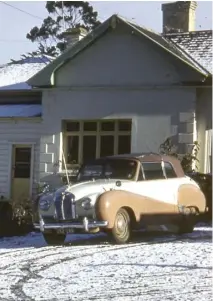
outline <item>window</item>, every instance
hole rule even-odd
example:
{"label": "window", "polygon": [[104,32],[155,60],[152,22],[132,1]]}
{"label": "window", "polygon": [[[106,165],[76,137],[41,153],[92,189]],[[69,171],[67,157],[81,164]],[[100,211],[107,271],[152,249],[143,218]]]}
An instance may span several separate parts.
{"label": "window", "polygon": [[95,158],[96,154],[96,136],[83,136],[83,162],[86,162]]}
{"label": "window", "polygon": [[15,152],[14,173],[14,178],[30,178],[31,157],[31,148],[29,147],[18,147],[20,148],[15,148]]}
{"label": "window", "polygon": [[170,163],[166,162],[164,162],[164,167],[165,173],[167,178],[176,178],[177,176],[174,170],[172,165]]}
{"label": "window", "polygon": [[125,136],[119,136],[118,139],[118,154],[127,154],[131,152],[131,136],[129,135]]}
{"label": "window", "polygon": [[108,178],[115,179],[123,179],[130,180],[134,178],[137,170],[137,162],[133,160],[119,159],[114,159],[108,158],[106,159],[97,159],[97,160],[92,162],[92,161],[87,164],[83,165],[80,169],[77,180],[78,182],[85,181],[95,179],[104,179]]}
{"label": "window", "polygon": [[84,131],[96,131],[97,129],[97,123],[96,122],[92,122],[88,121],[90,122],[84,122]]}
{"label": "window", "polygon": [[132,124],[131,120],[101,120],[97,121],[91,120],[84,121],[64,121],[63,143],[63,147],[66,163],[69,167],[74,164],[81,164],[89,160],[93,159],[112,155],[130,153],[131,151],[131,130]]}
{"label": "window", "polygon": [[145,178],[146,180],[150,180],[165,179],[163,172],[163,170],[160,162],[143,162],[142,165],[144,172]]}
{"label": "window", "polygon": [[124,121],[123,122],[122,120],[118,122],[119,131],[131,131],[131,127],[132,125],[131,121],[128,120]]}
{"label": "window", "polygon": [[69,164],[73,164],[78,162],[79,143],[79,136],[68,136],[66,140],[67,144],[66,155],[67,153],[66,163]]}
{"label": "window", "polygon": [[101,131],[114,131],[115,123],[112,121],[105,121],[101,122]]}
{"label": "window", "polygon": [[106,135],[108,136],[101,136],[100,149],[100,157],[109,156],[114,154],[114,136],[110,136]]}
{"label": "window", "polygon": [[80,123],[76,121],[72,122],[70,122],[66,123],[66,131],[71,132],[75,131],[79,131],[80,129]]}

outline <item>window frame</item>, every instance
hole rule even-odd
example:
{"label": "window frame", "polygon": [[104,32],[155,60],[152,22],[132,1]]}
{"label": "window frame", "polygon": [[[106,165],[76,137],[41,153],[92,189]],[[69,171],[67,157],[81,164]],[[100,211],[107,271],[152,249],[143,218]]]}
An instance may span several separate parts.
{"label": "window frame", "polygon": [[[126,119],[113,119],[91,120],[64,120],[63,123],[62,135],[63,135],[62,143],[63,143],[62,147],[65,159],[67,162],[67,137],[72,136],[78,136],[79,138],[78,161],[76,164],[66,164],[68,168],[79,165],[81,165],[83,160],[83,137],[86,136],[96,136],[96,159],[100,158],[101,142],[101,136],[113,136],[114,138],[114,150],[113,155],[117,155],[118,153],[118,140],[119,136],[130,136],[130,141],[132,137],[132,123],[133,125],[132,119],[128,118]],[[101,124],[106,121],[110,121],[114,123],[114,130],[112,131],[101,131]],[[80,128],[79,126],[79,131],[66,131],[66,124],[69,122],[77,122],[75,121],[79,122]],[[84,131],[84,122],[96,122],[97,124],[97,130],[95,131]],[[119,131],[119,122],[122,121],[126,121],[131,122],[131,130],[127,131]],[[61,165],[64,166],[64,164]]]}
{"label": "window frame", "polygon": [[[178,177],[176,173],[175,169],[172,163],[168,161],[163,161],[163,168],[165,175],[166,179],[170,180],[171,179],[176,179]],[[172,168],[174,172],[175,176],[176,177],[168,178],[167,175],[165,165],[165,163],[170,165]]]}

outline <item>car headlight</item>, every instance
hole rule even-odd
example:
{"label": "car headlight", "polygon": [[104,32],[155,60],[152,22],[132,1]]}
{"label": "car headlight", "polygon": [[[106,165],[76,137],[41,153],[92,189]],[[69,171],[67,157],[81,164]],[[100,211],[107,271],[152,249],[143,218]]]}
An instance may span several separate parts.
{"label": "car headlight", "polygon": [[85,210],[89,210],[93,208],[95,204],[97,197],[97,195],[91,195],[93,196],[86,197],[81,200],[81,205],[84,209]]}
{"label": "car headlight", "polygon": [[39,206],[41,210],[46,211],[50,208],[51,202],[51,200],[46,198],[42,199],[39,201]]}
{"label": "car headlight", "polygon": [[90,210],[93,206],[91,202],[92,200],[90,198],[86,198],[82,201],[81,206],[86,210]]}

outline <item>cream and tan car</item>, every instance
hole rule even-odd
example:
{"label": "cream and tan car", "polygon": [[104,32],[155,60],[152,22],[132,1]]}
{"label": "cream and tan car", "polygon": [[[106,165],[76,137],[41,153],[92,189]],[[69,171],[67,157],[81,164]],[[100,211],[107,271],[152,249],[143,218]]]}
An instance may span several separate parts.
{"label": "cream and tan car", "polygon": [[38,204],[38,209],[39,223],[34,224],[35,228],[40,230],[48,244],[63,244],[67,233],[96,233],[100,231],[110,234],[116,243],[125,243],[130,239],[132,231],[151,225],[164,225],[171,224],[176,225],[181,233],[192,232],[196,221],[196,216],[204,212],[206,205],[205,197],[197,184],[191,179],[185,175],[178,159],[172,157],[155,154],[130,154],[126,155],[120,155],[96,159],[83,165],[80,169],[75,183],[62,187],[54,192],[41,195]]}

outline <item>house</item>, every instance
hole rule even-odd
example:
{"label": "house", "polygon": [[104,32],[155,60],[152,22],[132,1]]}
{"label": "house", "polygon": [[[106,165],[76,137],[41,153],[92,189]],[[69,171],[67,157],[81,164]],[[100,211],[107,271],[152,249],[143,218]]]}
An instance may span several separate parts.
{"label": "house", "polygon": [[15,198],[15,196],[27,197],[33,190],[33,184],[39,177],[39,159],[40,147],[41,125],[42,104],[41,106],[42,93],[38,90],[34,91],[26,82],[26,81],[50,62],[51,58],[45,56],[40,57],[28,58],[6,64],[0,67],[0,198]]}
{"label": "house", "polygon": [[[181,1],[173,3],[163,4],[163,33],[159,34],[151,30],[137,25],[118,15],[113,15],[92,32],[87,34],[82,28],[67,31],[65,36],[70,44],[64,52],[27,80],[27,84],[33,88],[31,92],[42,93],[42,117],[36,130],[37,136],[30,135],[34,130],[28,129],[31,140],[21,141],[21,145],[25,145],[31,149],[31,158],[35,158],[35,153],[40,166],[35,168],[35,162],[31,160],[31,173],[29,179],[32,193],[35,180],[52,180],[53,176],[64,172],[91,158],[120,153],[137,152],[158,152],[160,144],[168,137],[172,137],[174,142],[178,144],[179,153],[183,154],[190,149],[194,141],[199,140],[201,145],[199,171],[210,172],[211,158],[211,138],[212,124],[211,105],[212,83],[212,31],[194,32],[194,26],[196,3],[188,1]],[[12,145],[19,144],[19,135],[14,135]],[[11,176],[5,178],[9,188]],[[11,164],[7,170],[11,174]],[[8,153],[10,158],[12,147]],[[5,143],[9,139],[5,136]]]}

